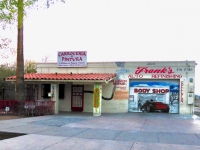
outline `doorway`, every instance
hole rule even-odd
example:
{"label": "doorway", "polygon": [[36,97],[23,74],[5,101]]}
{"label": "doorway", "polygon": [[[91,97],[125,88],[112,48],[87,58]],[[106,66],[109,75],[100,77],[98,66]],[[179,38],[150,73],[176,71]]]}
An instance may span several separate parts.
{"label": "doorway", "polygon": [[82,85],[72,85],[71,101],[71,110],[74,111],[83,111],[84,97],[84,86]]}

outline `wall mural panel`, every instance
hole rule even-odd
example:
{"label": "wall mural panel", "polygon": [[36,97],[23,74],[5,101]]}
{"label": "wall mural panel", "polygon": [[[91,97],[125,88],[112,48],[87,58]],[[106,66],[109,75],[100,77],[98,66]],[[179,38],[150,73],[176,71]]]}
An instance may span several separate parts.
{"label": "wall mural panel", "polygon": [[179,113],[179,82],[175,81],[144,81],[144,80],[139,82],[137,81],[130,81],[130,85],[129,102],[129,112],[155,112],[174,113]]}
{"label": "wall mural panel", "polygon": [[116,70],[117,77],[116,78],[113,82],[113,86],[117,87],[115,89],[115,90],[113,98],[113,100],[127,100],[128,98],[128,92],[129,94],[128,87],[128,75],[126,74],[130,73],[130,70],[125,68],[125,62],[115,62],[116,64],[119,68],[120,69]]}

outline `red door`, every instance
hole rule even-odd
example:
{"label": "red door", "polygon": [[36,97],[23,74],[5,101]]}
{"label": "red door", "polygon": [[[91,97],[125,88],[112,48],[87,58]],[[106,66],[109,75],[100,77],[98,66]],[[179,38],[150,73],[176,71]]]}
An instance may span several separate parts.
{"label": "red door", "polygon": [[84,93],[83,95],[84,91],[83,93],[84,89],[84,86],[82,85],[72,85],[71,101],[71,110],[74,111],[83,111],[83,103],[84,101],[83,102]]}

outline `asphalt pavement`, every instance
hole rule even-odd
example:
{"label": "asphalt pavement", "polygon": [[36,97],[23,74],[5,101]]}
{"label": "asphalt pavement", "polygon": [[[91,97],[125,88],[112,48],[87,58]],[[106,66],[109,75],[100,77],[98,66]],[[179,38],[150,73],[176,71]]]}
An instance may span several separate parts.
{"label": "asphalt pavement", "polygon": [[[92,113],[70,112],[56,115],[22,118],[17,118],[9,120],[0,120],[0,132],[18,133],[26,135],[0,140],[0,150],[73,150],[169,150],[200,150],[200,117],[196,115],[182,115],[178,114],[156,113],[106,113],[99,117],[92,116]],[[200,111],[198,107],[195,111],[195,113]]]}

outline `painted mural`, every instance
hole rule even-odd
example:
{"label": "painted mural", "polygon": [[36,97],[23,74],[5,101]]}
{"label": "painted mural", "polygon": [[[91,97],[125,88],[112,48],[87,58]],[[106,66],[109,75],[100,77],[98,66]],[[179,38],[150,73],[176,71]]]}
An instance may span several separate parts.
{"label": "painted mural", "polygon": [[135,81],[130,81],[130,85],[129,102],[129,112],[154,112],[173,113],[179,113],[179,83],[172,81],[165,81],[167,82],[161,81],[152,81],[154,82],[148,81],[143,81],[139,82]]}
{"label": "painted mural", "polygon": [[102,90],[102,85],[96,84],[95,83],[93,94],[93,116],[101,116],[101,104]]}
{"label": "painted mural", "polygon": [[130,70],[126,69],[125,66],[125,62],[115,62],[116,64],[120,69],[116,70],[117,77],[116,78],[113,82],[113,85],[116,87],[115,90],[113,98],[113,100],[127,100],[128,98],[129,91],[128,90],[128,79],[127,75],[124,75],[130,72]]}

